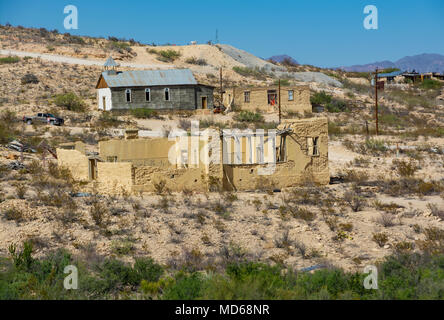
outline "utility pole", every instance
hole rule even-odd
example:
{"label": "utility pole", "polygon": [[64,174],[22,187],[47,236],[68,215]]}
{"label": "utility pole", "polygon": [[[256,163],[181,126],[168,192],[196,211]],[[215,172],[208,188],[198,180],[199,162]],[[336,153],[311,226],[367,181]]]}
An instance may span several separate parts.
{"label": "utility pole", "polygon": [[376,135],[380,134],[379,133],[378,124],[378,68],[376,68],[375,73],[375,108],[375,112],[376,130]]}
{"label": "utility pole", "polygon": [[281,81],[279,78],[278,85],[278,99],[279,115],[279,123],[281,123]]}
{"label": "utility pole", "polygon": [[220,107],[222,107],[223,103],[223,85],[222,70],[222,66],[220,69],[220,103],[219,101]]}

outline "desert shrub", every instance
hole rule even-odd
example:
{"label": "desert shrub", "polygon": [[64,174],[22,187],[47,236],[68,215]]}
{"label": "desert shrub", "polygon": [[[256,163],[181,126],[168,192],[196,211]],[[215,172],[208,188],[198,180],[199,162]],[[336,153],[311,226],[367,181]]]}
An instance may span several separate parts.
{"label": "desert shrub", "polygon": [[20,60],[20,58],[15,56],[13,57],[14,56],[10,56],[6,57],[0,57],[0,64],[9,64],[18,63]]}
{"label": "desert shrub", "polygon": [[113,253],[119,256],[126,255],[130,254],[130,253],[134,252],[135,248],[134,245],[134,241],[131,240],[133,239],[124,239],[122,240],[113,240],[111,244],[111,249]]}
{"label": "desert shrub", "polygon": [[436,181],[425,181],[421,179],[415,178],[402,178],[398,179],[378,182],[377,184],[379,190],[385,193],[393,196],[410,195],[415,194],[419,196],[424,196],[438,194],[444,190],[444,186],[442,182]]}
{"label": "desert shrub", "polygon": [[134,108],[136,109],[131,109],[131,114],[135,117],[140,119],[144,119],[159,118],[159,113],[156,111],[151,109],[143,108]]}
{"label": "desert shrub", "polygon": [[166,288],[162,296],[162,299],[169,300],[190,300],[198,298],[200,296],[204,281],[201,275],[197,272],[190,274],[184,274],[180,273],[176,276],[175,281],[172,285]]}
{"label": "desert shrub", "polygon": [[105,225],[106,223],[106,219],[109,212],[108,209],[103,203],[96,199],[94,199],[90,207],[90,214],[96,226],[101,227]]}
{"label": "desert shrub", "polygon": [[426,79],[421,83],[420,87],[423,89],[440,89],[443,85],[440,81],[431,79]]}
{"label": "desert shrub", "polygon": [[29,73],[26,73],[21,79],[21,84],[35,84],[39,83],[38,77],[33,74]]}
{"label": "desert shrub", "polygon": [[409,161],[395,159],[394,161],[393,159],[393,163],[398,173],[401,177],[410,177],[414,176],[415,172],[419,169],[414,160],[412,159]]}
{"label": "desert shrub", "polygon": [[3,213],[5,219],[8,220],[12,220],[16,222],[17,224],[24,221],[25,219],[24,212],[19,209],[15,207],[11,207],[11,208],[6,209]]}
{"label": "desert shrub", "polygon": [[344,171],[339,174],[344,178],[344,182],[353,182],[359,184],[357,185],[362,184],[368,180],[368,174],[364,171],[359,171],[352,169],[345,169]]}
{"label": "desert shrub", "polygon": [[128,52],[132,52],[132,49],[129,43],[121,41],[110,41],[108,45],[108,47],[112,50],[113,50],[117,51],[121,53]]}
{"label": "desert shrub", "polygon": [[72,111],[81,112],[85,111],[86,107],[86,106],[82,99],[72,92],[67,92],[69,93],[61,94],[57,95],[54,100],[55,105],[61,107],[65,108],[68,110]]}
{"label": "desert shrub", "polygon": [[380,215],[377,219],[376,222],[380,224],[385,227],[390,227],[395,225],[394,221],[394,217],[392,214],[383,212],[385,213],[380,213]]}
{"label": "desert shrub", "polygon": [[328,112],[335,113],[340,112],[344,112],[349,110],[349,108],[347,104],[348,103],[343,100],[338,99],[334,99],[329,103],[326,105]]}
{"label": "desert shrub", "polygon": [[356,212],[361,211],[363,207],[365,204],[365,199],[355,192],[353,191],[347,191],[344,195],[344,200],[351,208],[354,212]]}
{"label": "desert shrub", "polygon": [[27,190],[27,186],[23,183],[18,183],[14,185],[15,189],[18,199],[25,199],[26,192]]}
{"label": "desert shrub", "polygon": [[444,209],[439,207],[435,204],[429,203],[427,206],[427,207],[431,212],[431,214],[438,217],[442,219],[444,219]]}
{"label": "desert shrub", "polygon": [[383,152],[387,150],[383,140],[373,139],[368,139],[365,141],[365,145],[368,150],[374,151],[378,151]]}
{"label": "desert shrub", "polygon": [[[282,265],[271,265],[254,261],[245,261],[245,255],[239,251],[221,251],[221,256],[226,262],[222,262],[222,269],[207,275],[195,271],[179,270],[172,270],[167,277],[162,277],[166,270],[149,258],[136,258],[133,266],[114,258],[102,260],[89,265],[81,261],[74,261],[70,253],[64,250],[49,253],[38,259],[33,257],[33,248],[31,242],[26,242],[20,249],[14,244],[9,246],[10,260],[0,259],[0,299],[125,299],[139,296],[140,290],[151,299],[208,299],[212,300],[233,299],[250,300],[277,299],[282,300],[307,299],[442,299],[444,280],[444,255],[438,252],[433,255],[429,253],[413,253],[413,243],[398,242],[393,245],[396,253],[377,263],[379,290],[366,290],[362,284],[367,274],[356,272],[346,272],[336,268],[326,268],[312,272],[296,271]],[[64,267],[73,264],[79,267],[79,290],[67,290],[63,289]],[[196,255],[201,262],[201,253]],[[442,238],[434,235],[431,239]]]}
{"label": "desert shrub", "polygon": [[319,105],[320,106],[325,106],[332,102],[332,96],[328,94],[324,91],[320,91],[322,92],[317,92],[313,94],[310,98],[311,104],[315,106]]}
{"label": "desert shrub", "polygon": [[291,245],[291,241],[289,237],[289,231],[290,230],[286,229],[280,234],[282,235],[276,235],[274,239],[274,243],[277,248],[287,248]]}
{"label": "desert shrub", "polygon": [[298,252],[299,252],[303,259],[308,258],[309,256],[308,251],[306,246],[303,242],[299,240],[295,240],[293,243],[293,245]]}
{"label": "desert shrub", "polygon": [[207,61],[206,60],[201,58],[199,59],[198,59],[195,57],[190,57],[185,60],[186,63],[191,64],[203,66],[207,65]]}
{"label": "desert shrub", "polygon": [[306,221],[312,221],[315,219],[316,215],[313,211],[303,208],[291,208],[291,213],[294,218],[300,219]]}
{"label": "desert shrub", "polygon": [[383,233],[374,233],[372,237],[373,241],[374,241],[381,247],[382,247],[387,243],[388,239],[388,238],[387,234]]}
{"label": "desert shrub", "polygon": [[124,121],[119,119],[116,115],[110,112],[102,112],[100,116],[96,121],[95,126],[99,128],[117,127],[123,124],[124,124],[128,123]]}
{"label": "desert shrub", "polygon": [[160,181],[153,183],[155,191],[156,194],[161,195],[169,192],[168,188],[166,186],[166,181],[164,180],[160,180]]}
{"label": "desert shrub", "polygon": [[280,85],[282,86],[289,86],[291,84],[289,79],[278,79],[278,80],[275,80],[273,84],[276,86],[278,86],[279,84],[279,80],[280,80]]}
{"label": "desert shrub", "polygon": [[266,79],[268,75],[266,71],[262,69],[256,68],[242,67],[236,66],[234,67],[233,68],[233,72],[234,71],[242,76],[247,77],[251,77],[260,80],[266,80]]}
{"label": "desert shrub", "polygon": [[234,120],[241,122],[263,122],[264,120],[262,114],[244,110],[234,116]]}
{"label": "desert shrub", "polygon": [[177,51],[171,49],[163,50],[157,51],[159,50],[151,49],[147,49],[147,52],[154,54],[156,54],[159,61],[168,62],[172,62],[177,59],[181,56],[181,53]]}

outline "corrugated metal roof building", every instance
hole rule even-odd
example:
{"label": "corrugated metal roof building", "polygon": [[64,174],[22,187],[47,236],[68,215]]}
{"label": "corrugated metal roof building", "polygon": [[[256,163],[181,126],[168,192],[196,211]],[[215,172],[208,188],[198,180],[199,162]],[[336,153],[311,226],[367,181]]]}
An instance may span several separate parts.
{"label": "corrugated metal roof building", "polygon": [[101,73],[109,87],[127,87],[150,86],[194,85],[198,84],[190,69],[170,69],[168,70],[141,70],[120,72],[112,73],[105,71]]}
{"label": "corrugated metal roof building", "polygon": [[190,69],[148,70],[124,71],[121,72],[114,69],[114,60],[110,61],[111,56],[104,66],[108,68],[113,67],[113,70],[105,70],[100,76],[96,86],[98,93],[98,107],[100,110],[127,109],[136,109],[143,108],[157,110],[163,109],[172,110],[182,109],[184,110],[207,109],[213,109],[213,86],[199,84]]}

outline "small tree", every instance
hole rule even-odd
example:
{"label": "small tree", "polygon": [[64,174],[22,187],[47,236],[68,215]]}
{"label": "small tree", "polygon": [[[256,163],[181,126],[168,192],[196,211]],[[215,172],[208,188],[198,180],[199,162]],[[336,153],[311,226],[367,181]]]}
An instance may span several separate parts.
{"label": "small tree", "polygon": [[86,106],[82,99],[72,92],[67,92],[69,93],[61,94],[57,95],[54,101],[55,104],[60,107],[66,108],[67,110],[81,112],[85,111]]}

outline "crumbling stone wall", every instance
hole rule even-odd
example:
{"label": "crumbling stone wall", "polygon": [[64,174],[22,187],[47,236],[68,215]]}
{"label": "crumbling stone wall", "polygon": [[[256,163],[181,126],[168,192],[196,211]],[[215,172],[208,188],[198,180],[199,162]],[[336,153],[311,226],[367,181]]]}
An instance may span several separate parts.
{"label": "crumbling stone wall", "polygon": [[60,167],[64,167],[68,169],[75,180],[82,181],[88,181],[90,177],[89,176],[89,165],[87,156],[77,150],[73,150],[57,149],[56,152],[57,152],[58,164]]}
{"label": "crumbling stone wall", "polygon": [[168,159],[168,153],[170,149],[175,143],[175,141],[170,141],[166,138],[156,138],[154,139],[141,139],[119,140],[100,141],[99,143],[100,157],[105,161],[110,162],[114,161],[119,162],[131,162],[136,165],[145,165],[161,167],[169,167],[173,166]]}
{"label": "crumbling stone wall", "polygon": [[205,176],[200,168],[169,168],[171,169],[146,166],[138,166],[134,168],[134,183],[133,192],[151,192],[155,191],[155,185],[163,181],[167,184],[165,186],[169,191],[180,192],[186,188],[192,190],[199,191],[203,191],[207,190],[207,186]]}
{"label": "crumbling stone wall", "polygon": [[117,163],[101,162],[97,162],[97,169],[98,173],[97,182],[98,190],[101,192],[111,194],[131,193],[133,184],[133,168],[131,163],[125,162]]}
{"label": "crumbling stone wall", "polygon": [[[166,157],[169,151],[178,157],[192,145],[191,140],[187,138],[180,143],[166,139],[147,139],[113,140],[100,143],[101,158],[116,157],[115,162],[97,162],[97,180],[98,190],[103,193],[142,192],[154,192],[156,184],[164,181],[168,190],[180,192],[185,188],[196,191],[215,190],[216,188],[228,190],[251,190],[265,188],[282,188],[296,186],[311,181],[320,184],[329,183],[328,152],[328,118],[320,118],[286,120],[278,126],[278,131],[286,133],[273,139],[273,135],[263,136],[256,136],[250,132],[244,137],[225,135],[222,140],[219,133],[208,139],[210,148],[206,148],[203,140],[187,151],[189,161],[196,152],[204,154],[197,164],[179,162],[175,164],[168,162],[168,165],[160,163],[146,166],[146,161]],[[59,164],[67,166],[78,180],[88,180],[88,158],[75,150],[58,150]],[[233,156],[235,150],[239,150],[240,155],[231,157],[238,160],[234,163],[228,164],[221,162],[227,157],[226,153]],[[233,144],[226,146],[226,139],[234,139],[240,143],[235,148]],[[274,155],[286,155],[273,165]],[[282,140],[285,147],[285,153],[279,149]],[[262,149],[257,147],[262,144]]]}
{"label": "crumbling stone wall", "polygon": [[[308,181],[320,184],[328,184],[330,179],[328,163],[328,122],[326,118],[310,118],[312,119],[290,120],[286,121],[277,128],[281,130],[286,129],[292,130],[286,138],[286,158],[284,162],[277,162],[275,166],[271,164],[247,164],[244,162],[241,164],[224,164],[223,168],[224,170],[223,184],[225,189],[232,190],[250,190],[259,189],[264,186],[276,188],[282,188],[300,185]],[[313,155],[313,148],[308,141],[313,138],[317,138],[317,154]],[[258,169],[267,169],[270,174],[264,175],[260,175]],[[278,147],[281,138],[277,136],[276,143]],[[265,155],[268,148],[265,148]],[[245,143],[246,139],[241,140]]]}

